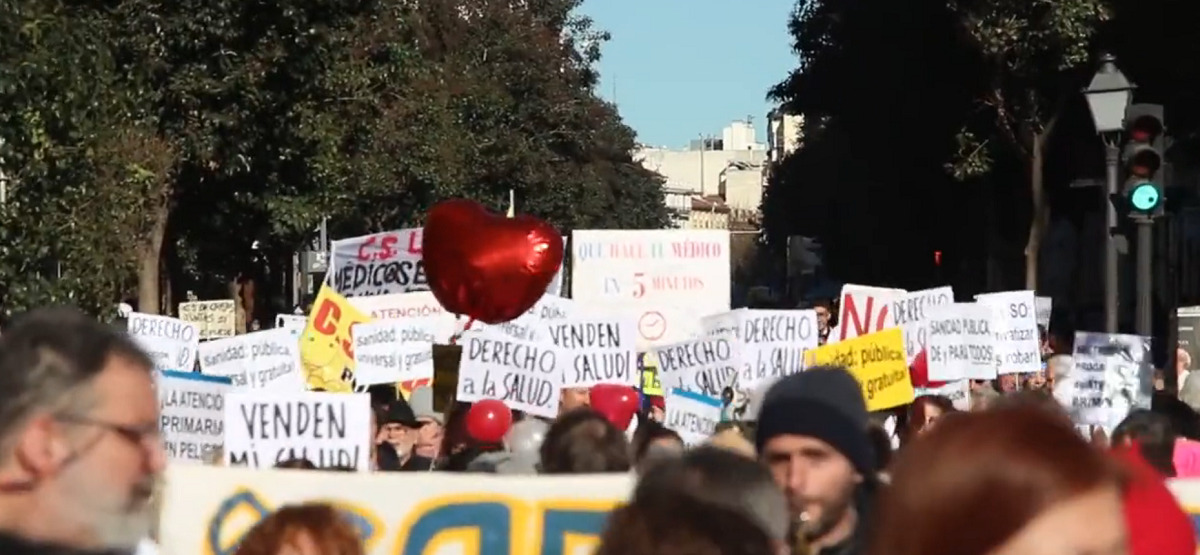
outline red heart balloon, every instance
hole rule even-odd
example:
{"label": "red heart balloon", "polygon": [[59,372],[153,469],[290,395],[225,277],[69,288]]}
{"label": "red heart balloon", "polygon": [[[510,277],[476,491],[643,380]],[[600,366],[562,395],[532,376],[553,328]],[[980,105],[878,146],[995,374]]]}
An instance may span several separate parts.
{"label": "red heart balloon", "polygon": [[481,443],[498,443],[502,441],[505,435],[511,427],[513,418],[511,410],[501,401],[489,399],[474,403],[470,408],[466,416],[465,427],[470,437]]}
{"label": "red heart balloon", "polygon": [[447,311],[489,324],[496,324],[512,320],[529,310],[543,295],[562,263],[564,247],[561,234],[550,224],[530,216],[505,217],[492,213],[480,204],[469,200],[455,199],[438,203],[429,212],[423,232],[422,246],[425,269],[431,291]]}
{"label": "red heart balloon", "polygon": [[935,388],[942,387],[950,382],[931,382],[928,377],[928,370],[926,349],[922,349],[915,358],[910,368],[910,380],[914,388]]}
{"label": "red heart balloon", "polygon": [[619,429],[626,430],[629,426],[638,408],[639,400],[637,392],[633,387],[610,384],[602,384],[591,387],[589,398],[591,408],[601,414],[611,423]]}

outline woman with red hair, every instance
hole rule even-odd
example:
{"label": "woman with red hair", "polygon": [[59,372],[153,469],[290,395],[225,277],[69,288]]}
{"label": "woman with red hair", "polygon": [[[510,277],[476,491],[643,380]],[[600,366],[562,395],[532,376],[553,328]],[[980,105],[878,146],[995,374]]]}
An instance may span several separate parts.
{"label": "woman with red hair", "polygon": [[1107,455],[1091,447],[1062,416],[1030,405],[959,414],[942,422],[900,452],[892,468],[892,485],[882,493],[870,555],[1055,555],[1068,554],[1127,555],[1127,537],[1121,499],[1122,475]]}

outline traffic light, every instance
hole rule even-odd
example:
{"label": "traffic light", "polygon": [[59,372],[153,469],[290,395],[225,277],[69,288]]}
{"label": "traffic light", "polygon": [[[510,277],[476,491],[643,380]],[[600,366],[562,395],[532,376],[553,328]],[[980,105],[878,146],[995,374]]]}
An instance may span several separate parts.
{"label": "traffic light", "polygon": [[1165,202],[1163,173],[1165,144],[1162,104],[1132,104],[1126,110],[1125,124],[1127,141],[1122,156],[1127,177],[1122,192],[1130,215],[1153,216],[1162,216]]}

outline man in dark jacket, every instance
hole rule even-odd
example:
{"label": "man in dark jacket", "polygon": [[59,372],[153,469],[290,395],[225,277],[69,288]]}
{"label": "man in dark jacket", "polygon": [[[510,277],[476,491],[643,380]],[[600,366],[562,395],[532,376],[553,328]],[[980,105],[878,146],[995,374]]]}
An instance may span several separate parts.
{"label": "man in dark jacket", "polygon": [[756,445],[759,455],[787,496],[791,515],[796,527],[797,543],[806,545],[809,553],[820,555],[856,555],[865,549],[864,540],[865,509],[875,488],[875,454],[867,432],[869,417],[859,382],[843,368],[822,366],[783,378],[769,389],[763,399],[756,429]]}

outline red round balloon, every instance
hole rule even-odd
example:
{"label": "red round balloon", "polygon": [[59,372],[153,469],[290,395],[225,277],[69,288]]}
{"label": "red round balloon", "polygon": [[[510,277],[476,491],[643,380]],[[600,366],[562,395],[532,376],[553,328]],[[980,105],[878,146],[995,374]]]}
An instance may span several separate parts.
{"label": "red round balloon", "polygon": [[511,410],[500,400],[483,400],[473,404],[468,411],[465,422],[467,434],[475,440],[484,443],[500,443],[512,425],[513,417]]}
{"label": "red round balloon", "polygon": [[423,232],[422,247],[425,270],[430,289],[444,308],[453,314],[464,315],[488,324],[496,324],[512,320],[530,309],[543,295],[562,264],[564,249],[561,234],[550,224],[530,216],[505,217],[492,213],[475,201],[456,199],[438,203],[429,212]]}
{"label": "red round balloon", "polygon": [[910,371],[910,380],[914,388],[937,388],[948,384],[950,382],[931,382],[928,377],[927,355],[926,350],[922,349],[917,355],[909,369]]}
{"label": "red round balloon", "polygon": [[629,426],[638,408],[639,400],[637,392],[633,387],[610,384],[601,384],[592,387],[589,396],[590,405],[592,409],[598,412],[619,429],[626,430]]}

